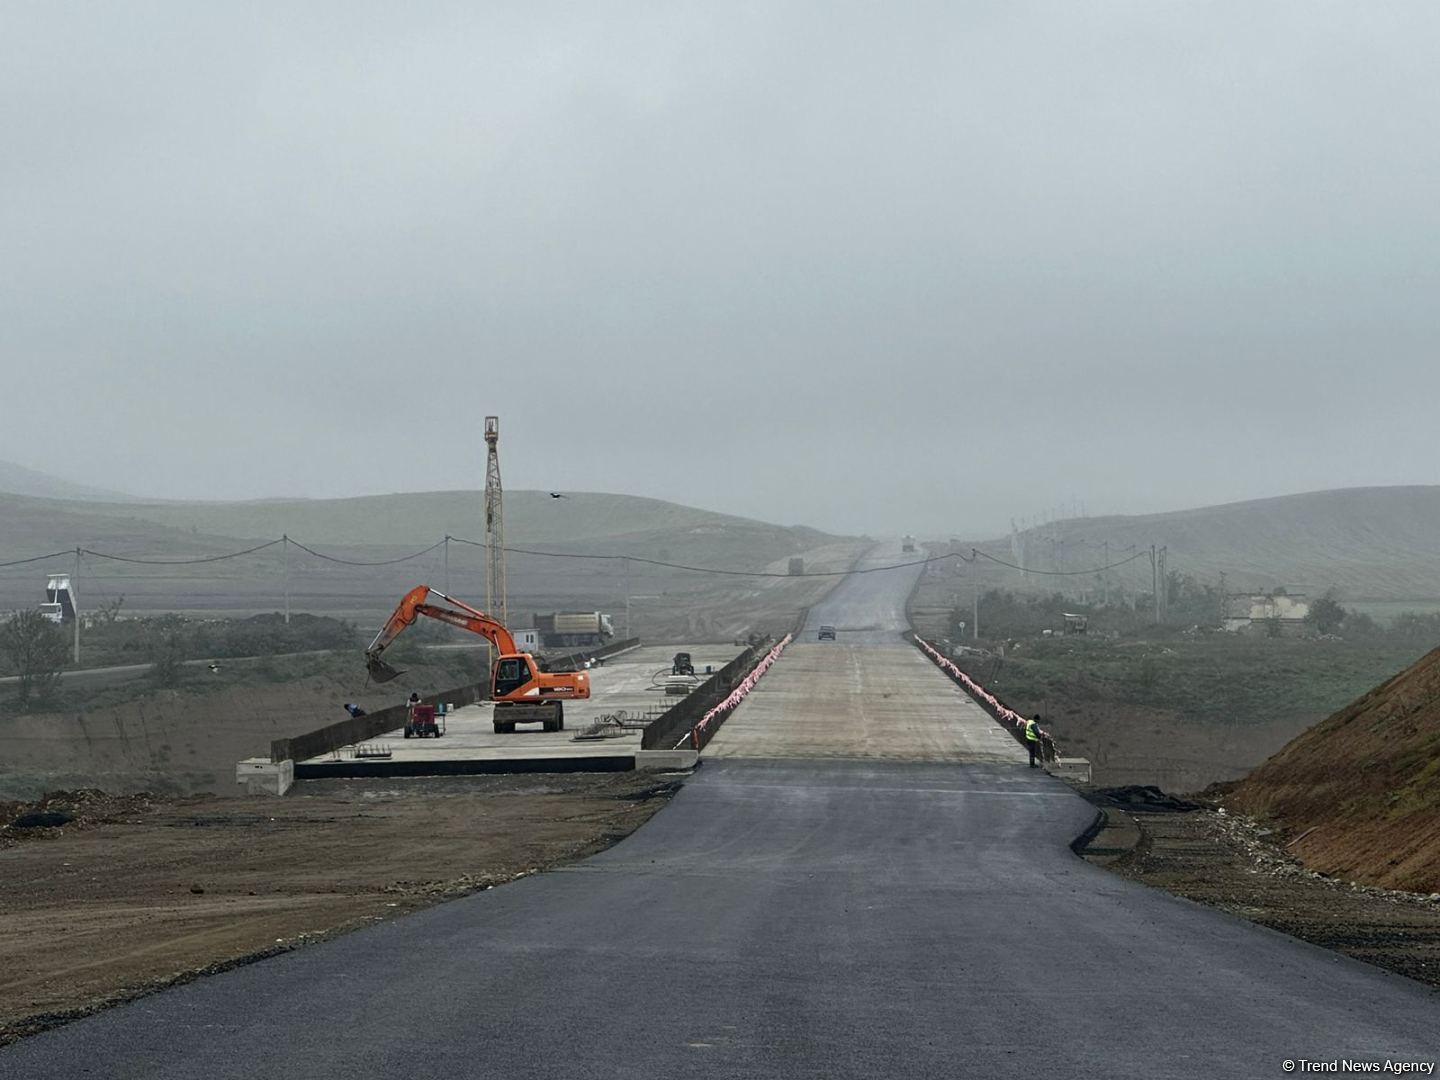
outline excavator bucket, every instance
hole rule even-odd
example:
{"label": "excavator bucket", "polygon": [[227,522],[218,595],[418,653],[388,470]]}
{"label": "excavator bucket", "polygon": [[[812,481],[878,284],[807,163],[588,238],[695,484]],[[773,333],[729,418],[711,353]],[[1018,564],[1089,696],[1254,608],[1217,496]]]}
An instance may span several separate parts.
{"label": "excavator bucket", "polygon": [[395,668],[378,657],[367,658],[367,670],[371,679],[377,683],[386,683],[402,675],[404,671]]}

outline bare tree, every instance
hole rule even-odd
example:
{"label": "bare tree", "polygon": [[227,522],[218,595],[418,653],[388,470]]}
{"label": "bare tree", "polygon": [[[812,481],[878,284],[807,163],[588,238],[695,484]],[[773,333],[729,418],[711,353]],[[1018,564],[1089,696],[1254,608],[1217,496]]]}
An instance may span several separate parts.
{"label": "bare tree", "polygon": [[36,610],[16,611],[0,628],[0,650],[6,654],[19,675],[18,700],[22,706],[28,705],[32,697],[44,701],[53,694],[68,657],[68,644],[65,636],[57,626]]}

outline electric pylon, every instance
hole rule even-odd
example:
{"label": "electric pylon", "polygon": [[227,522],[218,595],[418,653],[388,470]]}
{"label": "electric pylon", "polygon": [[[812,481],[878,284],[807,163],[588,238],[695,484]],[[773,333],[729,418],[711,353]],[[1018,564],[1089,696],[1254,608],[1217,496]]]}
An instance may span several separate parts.
{"label": "electric pylon", "polygon": [[498,416],[487,416],[484,423],[484,436],[488,449],[485,496],[486,590],[486,612],[503,625],[508,625],[503,527],[503,493],[498,455]]}

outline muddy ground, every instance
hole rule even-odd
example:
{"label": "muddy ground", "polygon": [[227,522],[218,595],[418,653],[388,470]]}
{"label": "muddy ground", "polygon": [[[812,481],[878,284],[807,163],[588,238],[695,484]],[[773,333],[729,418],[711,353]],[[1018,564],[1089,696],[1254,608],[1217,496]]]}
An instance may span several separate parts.
{"label": "muddy ground", "polygon": [[107,796],[97,792],[58,793],[35,804],[0,804],[0,1044],[181,981],[335,936],[349,930],[587,856],[627,836],[663,805],[679,779],[649,772],[615,775],[496,776],[449,780],[329,781],[303,785],[287,798]]}
{"label": "muddy ground", "polygon": [[1203,804],[1154,805],[1133,791],[1114,798],[1101,791],[1086,795],[1106,812],[1107,826],[1081,849],[1086,858],[1132,880],[1151,885],[1440,988],[1440,894],[1430,896],[1359,886],[1307,870],[1266,830],[1250,819]]}

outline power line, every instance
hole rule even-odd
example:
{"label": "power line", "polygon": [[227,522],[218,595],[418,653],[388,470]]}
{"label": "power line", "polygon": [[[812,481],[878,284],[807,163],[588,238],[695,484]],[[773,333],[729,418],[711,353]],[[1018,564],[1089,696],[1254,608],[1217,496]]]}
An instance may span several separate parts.
{"label": "power line", "polygon": [[[833,571],[805,571],[797,574],[767,571],[748,571],[690,565],[626,554],[566,553],[506,546],[505,553],[560,559],[603,561],[624,561],[702,574],[756,578],[825,578],[874,573],[927,565],[952,559],[971,563],[974,559],[959,553],[950,553],[888,565]],[[181,559],[155,559],[119,555],[86,548],[79,549],[83,555],[111,561],[138,565],[177,566],[207,564],[238,558],[287,543],[317,558],[336,564],[362,567],[394,565],[415,560],[436,551],[451,541],[484,549],[486,544],[461,537],[449,536],[421,550],[390,559],[374,560],[355,560],[327,554],[312,548],[293,538],[283,537],[236,551],[209,556]],[[73,554],[76,548],[63,551],[0,563],[0,568],[21,565]],[[994,561],[1002,561],[979,552]],[[1054,573],[1045,571],[1032,571],[1036,573]]]}
{"label": "power line", "polygon": [[1150,555],[1150,551],[1141,551],[1125,559],[1103,566],[1089,569],[1069,571],[1053,570],[1042,570],[1024,567],[1006,561],[977,549],[973,549],[976,556],[985,558],[1003,566],[1029,573],[1051,576],[1080,576],[1093,574],[1125,565],[1129,563]]}
{"label": "power line", "polygon": [[211,556],[187,559],[150,559],[110,554],[86,548],[78,549],[82,554],[111,561],[145,565],[192,565],[218,562],[236,558],[275,546],[284,542],[283,538],[270,541],[239,551]]}
{"label": "power line", "polygon": [[424,549],[410,554],[391,559],[367,561],[346,559],[321,553],[292,538],[288,538],[288,543],[313,556],[332,563],[354,566],[380,566],[393,565],[417,559],[438,549],[445,545],[447,541],[443,539]]}
{"label": "power line", "polygon": [[[626,561],[705,574],[728,576],[785,578],[834,577],[878,572],[923,565],[952,558],[971,561],[957,552],[909,562],[851,570],[827,571],[810,571],[797,574],[766,571],[745,571],[693,566],[631,555],[551,552],[507,546],[504,550],[508,554],[521,554],[552,558],[611,561]],[[486,547],[483,543],[452,535],[452,541],[476,547]]]}
{"label": "power line", "polygon": [[23,565],[74,554],[75,549],[71,548],[62,551],[4,562],[0,562],[0,568]]}

